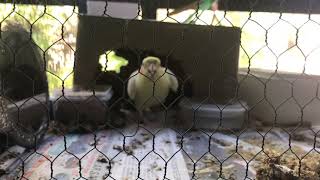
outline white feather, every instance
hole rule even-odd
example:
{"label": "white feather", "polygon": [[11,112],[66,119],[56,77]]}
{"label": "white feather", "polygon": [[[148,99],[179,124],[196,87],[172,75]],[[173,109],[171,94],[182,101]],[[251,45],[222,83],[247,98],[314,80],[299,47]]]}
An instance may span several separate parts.
{"label": "white feather", "polygon": [[133,100],[135,104],[138,109],[145,109],[163,103],[168,95],[170,90],[177,92],[178,88],[178,81],[176,77],[172,71],[168,69],[166,72],[164,67],[159,67],[157,71],[153,80],[147,77],[137,70],[132,73],[128,81],[128,85],[127,90],[129,97]]}
{"label": "white feather", "polygon": [[170,84],[171,84],[170,87],[172,91],[177,92],[178,90],[178,85],[179,87],[178,81],[175,75],[171,70],[167,69],[167,72],[169,76]]}
{"label": "white feather", "polygon": [[138,75],[138,70],[134,71],[130,76],[130,80],[129,78],[128,83],[127,91],[129,98],[133,100],[134,98],[135,100],[136,90],[136,81],[135,83],[136,79],[135,76]]}

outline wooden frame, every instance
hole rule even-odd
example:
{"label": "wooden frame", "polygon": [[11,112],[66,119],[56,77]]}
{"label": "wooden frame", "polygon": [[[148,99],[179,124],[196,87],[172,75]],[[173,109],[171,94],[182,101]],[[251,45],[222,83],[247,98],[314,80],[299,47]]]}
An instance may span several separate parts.
{"label": "wooden frame", "polygon": [[[219,5],[220,10],[241,11],[248,11],[271,12],[279,12],[302,13],[320,13],[320,1],[316,0],[285,0],[287,1],[279,0],[257,0],[259,1],[251,0],[220,0]],[[86,11],[86,1],[90,1],[88,0],[48,0],[44,1],[36,0],[0,0],[0,3],[12,3],[14,2],[18,4],[42,4],[53,5],[81,5],[83,10],[82,11],[84,14]],[[195,0],[158,0],[155,4],[147,3],[145,8],[147,9],[154,6],[155,8],[150,9],[163,8],[176,8],[184,6],[188,4],[197,1]],[[108,1],[113,2],[134,2],[136,3],[140,0],[108,0]],[[139,1],[143,4],[148,1],[141,0]],[[99,1],[97,0],[90,0],[91,1]]]}

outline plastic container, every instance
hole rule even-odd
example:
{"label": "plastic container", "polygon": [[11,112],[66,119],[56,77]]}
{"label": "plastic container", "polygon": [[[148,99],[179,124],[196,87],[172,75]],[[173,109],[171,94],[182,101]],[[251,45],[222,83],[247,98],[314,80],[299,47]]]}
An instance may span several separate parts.
{"label": "plastic container", "polygon": [[196,99],[190,99],[184,98],[179,104],[179,110],[177,114],[177,120],[176,124],[180,127],[189,128],[194,125],[194,128],[213,129],[217,129],[218,127],[232,129],[240,129],[245,127],[247,113],[246,109],[248,109],[246,102],[241,101],[241,103],[237,102],[233,104],[223,105],[216,104],[209,102],[202,102],[202,100]]}

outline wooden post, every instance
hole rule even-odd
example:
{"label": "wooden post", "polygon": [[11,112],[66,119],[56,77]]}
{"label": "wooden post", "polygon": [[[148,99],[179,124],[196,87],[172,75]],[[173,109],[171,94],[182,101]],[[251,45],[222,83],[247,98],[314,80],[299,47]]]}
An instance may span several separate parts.
{"label": "wooden post", "polygon": [[156,13],[158,6],[158,5],[157,1],[143,0],[141,1],[142,11],[142,18],[145,19],[154,19],[155,21],[156,17]]}

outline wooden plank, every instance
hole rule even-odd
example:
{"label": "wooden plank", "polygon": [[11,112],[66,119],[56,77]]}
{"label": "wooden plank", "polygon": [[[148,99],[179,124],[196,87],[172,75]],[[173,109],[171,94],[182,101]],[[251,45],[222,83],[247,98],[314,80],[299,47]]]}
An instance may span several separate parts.
{"label": "wooden plank", "polygon": [[320,1],[316,0],[263,0],[259,0],[255,1],[249,0],[220,0],[219,3],[219,9],[223,10],[232,11],[244,11],[265,12],[275,12],[296,13],[320,13]]}
{"label": "wooden plank", "polygon": [[[320,13],[320,1],[316,0],[219,0],[219,10],[242,11],[266,12],[276,12],[299,13]],[[158,8],[180,8],[198,0],[160,0],[156,3]],[[127,2],[138,3],[138,0],[109,0],[115,2]],[[100,0],[92,0],[95,1],[102,1]]]}
{"label": "wooden plank", "polygon": [[[299,13],[320,13],[320,2],[317,0],[286,0],[288,1],[280,0],[259,0],[255,1],[251,0],[220,0],[219,5],[219,9],[223,10],[234,11],[242,11],[265,12],[276,12]],[[61,1],[55,0],[40,1],[38,0],[0,0],[0,3],[11,3],[15,2],[17,4],[36,4],[59,5],[64,5],[79,6],[80,13],[87,13],[86,4],[87,0],[59,0]],[[161,0],[154,3],[156,8],[179,8],[196,1],[194,0]],[[139,3],[139,0],[108,0],[111,2],[124,2]],[[93,1],[103,1],[101,0],[90,0]],[[140,1],[142,5],[145,1]]]}
{"label": "wooden plank", "polygon": [[[188,4],[195,1],[196,0],[159,0],[155,1],[145,0],[108,0],[108,2],[124,2],[135,3],[139,3],[140,1],[141,5],[143,2],[147,2],[149,1],[156,5],[159,8],[177,8]],[[104,1],[102,0],[87,0],[90,1]]]}

